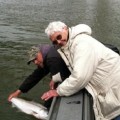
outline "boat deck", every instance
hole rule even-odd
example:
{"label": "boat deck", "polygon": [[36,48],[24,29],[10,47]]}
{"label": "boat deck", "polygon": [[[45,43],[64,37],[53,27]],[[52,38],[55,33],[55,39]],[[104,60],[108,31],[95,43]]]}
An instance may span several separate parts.
{"label": "boat deck", "polygon": [[54,98],[49,112],[48,119],[46,120],[94,120],[94,113],[92,107],[92,98],[89,94],[84,88],[83,90],[82,90],[75,94],[71,96],[67,97],[60,97]]}

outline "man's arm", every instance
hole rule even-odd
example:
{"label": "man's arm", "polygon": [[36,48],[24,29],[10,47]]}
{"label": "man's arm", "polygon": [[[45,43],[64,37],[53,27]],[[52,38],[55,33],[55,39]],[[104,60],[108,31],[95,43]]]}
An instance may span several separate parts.
{"label": "man's arm", "polygon": [[22,90],[20,91],[24,93],[27,92],[33,87],[45,76],[50,72],[46,69],[42,68],[36,68],[38,69],[34,70],[34,72],[26,78],[24,82],[20,85],[19,90]]}
{"label": "man's arm", "polygon": [[49,73],[48,69],[38,68],[35,70],[34,71],[34,72],[26,78],[24,82],[20,85],[19,89],[9,95],[8,100],[9,102],[13,97],[17,97],[22,93],[28,92],[32,87],[33,87],[45,76]]}
{"label": "man's arm", "polygon": [[[69,78],[70,72],[67,67],[65,63],[61,57],[57,56],[53,58],[49,58],[47,61],[47,64],[49,68],[50,73],[51,72],[53,80],[54,81],[56,82],[62,80],[63,82],[65,78],[66,79],[68,76]],[[50,91],[46,92],[42,95],[41,99],[46,101],[51,98],[54,97],[55,97],[59,96],[56,90],[55,89],[51,89],[53,90],[48,90]],[[56,78],[60,78],[60,80],[54,79]],[[50,88],[55,88],[53,86]]]}

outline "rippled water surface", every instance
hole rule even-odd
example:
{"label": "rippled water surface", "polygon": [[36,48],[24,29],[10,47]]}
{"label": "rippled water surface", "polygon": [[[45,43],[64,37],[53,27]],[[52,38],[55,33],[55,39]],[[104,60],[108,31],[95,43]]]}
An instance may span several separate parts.
{"label": "rippled water surface", "polygon": [[[30,46],[40,43],[50,43],[50,42],[44,33],[44,29],[45,29],[49,22],[53,21],[58,20],[65,22],[69,26],[73,26],[80,23],[85,23],[92,27],[93,32],[93,36],[99,40],[106,43],[110,43],[116,45],[120,49],[120,0],[0,0],[0,82],[1,80],[0,89],[0,120],[32,120],[36,119],[32,117],[19,112],[15,109],[11,108],[11,105],[7,102],[7,98],[9,94],[18,88],[20,84],[30,72],[32,72],[35,67],[34,65],[28,66],[26,65],[27,57],[27,52]],[[42,81],[27,94],[21,96],[24,97],[41,102],[40,96],[47,88],[48,82],[44,80],[44,82]]]}

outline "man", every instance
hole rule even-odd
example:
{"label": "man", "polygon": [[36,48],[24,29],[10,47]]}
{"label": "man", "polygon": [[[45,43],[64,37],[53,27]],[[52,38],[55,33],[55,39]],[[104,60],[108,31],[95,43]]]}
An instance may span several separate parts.
{"label": "man", "polygon": [[[50,83],[50,88],[53,89],[54,89],[54,83],[57,82],[61,82],[61,80],[63,80],[70,75],[70,73],[66,66],[64,62],[57,51],[57,47],[52,46],[47,44],[42,44],[44,45],[33,46],[29,52],[29,58],[30,56],[28,63],[29,65],[32,61],[37,67],[32,74],[27,77],[24,82],[20,85],[19,89],[9,95],[8,100],[9,101],[14,97],[18,97],[21,93],[25,93],[27,92],[33,87],[45,76],[50,72],[52,77],[52,79]],[[45,107],[50,107],[49,104],[44,104],[47,106]],[[49,103],[48,101],[47,103]]]}
{"label": "man", "polygon": [[120,115],[120,92],[119,94],[120,88],[120,58],[119,54],[116,53],[98,41],[94,38],[90,36],[92,32],[91,28],[85,24],[81,24],[70,28],[65,24],[64,23],[59,21],[55,21],[55,22],[50,23],[46,29],[45,32],[48,36],[53,44],[59,46],[60,48],[58,51],[65,62],[71,73],[71,75],[67,78],[58,86],[56,90],[51,90],[46,93],[50,95],[48,97],[45,92],[41,98],[44,100],[47,100],[52,97],[55,96],[69,96],[75,93],[83,88],[86,88],[93,98],[93,107],[95,115],[96,120],[110,120],[115,118],[115,120],[120,120],[120,117],[116,117]]}

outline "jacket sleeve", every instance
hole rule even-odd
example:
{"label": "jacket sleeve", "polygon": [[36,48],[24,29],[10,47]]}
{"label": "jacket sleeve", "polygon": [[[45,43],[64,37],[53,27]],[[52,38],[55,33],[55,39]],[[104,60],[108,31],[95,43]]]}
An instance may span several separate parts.
{"label": "jacket sleeve", "polygon": [[98,64],[95,61],[96,57],[95,59],[95,52],[93,47],[89,44],[85,42],[80,43],[80,42],[74,47],[73,54],[73,70],[71,71],[71,75],[66,79],[65,79],[63,83],[62,83],[58,86],[57,91],[60,96],[68,96],[73,94],[77,92],[83,88],[85,87],[92,77],[93,74],[96,68],[96,65],[94,64]]}
{"label": "jacket sleeve", "polygon": [[20,85],[19,90],[22,90],[20,91],[24,93],[27,92],[39,82],[43,77],[49,73],[50,72],[46,69],[40,68],[36,68],[38,69],[35,69],[33,73],[26,78],[24,82]]}

